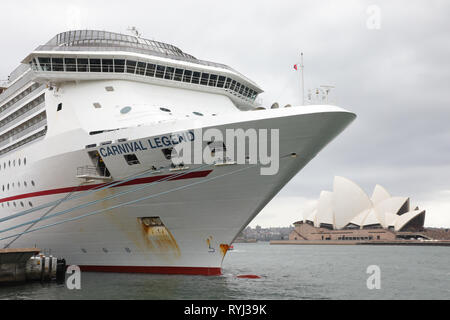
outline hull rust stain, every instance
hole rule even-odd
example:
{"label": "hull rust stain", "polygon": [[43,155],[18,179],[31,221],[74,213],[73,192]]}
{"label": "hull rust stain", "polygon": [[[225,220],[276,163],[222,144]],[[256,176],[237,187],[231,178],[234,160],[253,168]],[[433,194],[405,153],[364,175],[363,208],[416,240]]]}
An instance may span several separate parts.
{"label": "hull rust stain", "polygon": [[148,250],[156,253],[169,255],[177,258],[181,256],[181,252],[179,247],[172,233],[168,230],[159,217],[153,217],[151,218],[139,218],[138,221],[140,222],[142,234],[144,238]]}

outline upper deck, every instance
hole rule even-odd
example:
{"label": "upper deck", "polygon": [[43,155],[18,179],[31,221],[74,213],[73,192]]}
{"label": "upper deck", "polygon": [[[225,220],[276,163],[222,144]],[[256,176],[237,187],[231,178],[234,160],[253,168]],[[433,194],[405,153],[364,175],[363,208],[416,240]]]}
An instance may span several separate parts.
{"label": "upper deck", "polygon": [[[263,91],[258,85],[243,75],[226,65],[197,59],[172,45],[164,43],[133,36],[110,32],[93,30],[79,30],[60,33],[45,44],[40,46],[23,60],[23,64],[30,65],[38,79],[55,81],[78,80],[86,79],[91,80],[115,77],[124,78],[120,73],[135,74],[134,80],[156,83],[162,85],[187,87],[196,90],[223,93],[228,96],[239,106],[250,107],[255,106],[256,97]],[[130,73],[128,69],[124,70],[129,63],[139,66]],[[160,71],[149,77],[147,71],[150,67]],[[120,64],[118,69],[115,64]],[[160,79],[172,81],[160,81]]]}

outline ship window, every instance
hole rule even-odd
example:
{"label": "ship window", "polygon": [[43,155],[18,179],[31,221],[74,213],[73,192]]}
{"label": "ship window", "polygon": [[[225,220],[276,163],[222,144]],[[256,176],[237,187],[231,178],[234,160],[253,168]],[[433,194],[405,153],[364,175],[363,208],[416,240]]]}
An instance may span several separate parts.
{"label": "ship window", "polygon": [[186,70],[185,70],[183,78],[183,82],[185,82],[190,83],[192,78],[192,71]]}
{"label": "ship window", "polygon": [[201,73],[199,72],[193,72],[193,74],[192,83],[197,84],[199,84],[200,80],[200,77]]}
{"label": "ship window", "polygon": [[209,74],[207,73],[202,73],[201,81],[200,84],[202,85],[206,85],[208,84]]}
{"label": "ship window", "polygon": [[227,79],[223,76],[219,76],[218,82],[217,83],[217,87],[222,88],[224,87],[225,79]]}
{"label": "ship window", "polygon": [[171,110],[166,108],[160,108],[161,111],[166,112],[171,112]]}
{"label": "ship window", "polygon": [[102,62],[102,71],[105,72],[113,72],[113,60],[111,59],[103,59]]}
{"label": "ship window", "polygon": [[61,111],[62,109],[62,103],[59,103],[57,107],[57,111]]}
{"label": "ship window", "polygon": [[140,163],[136,155],[134,154],[130,154],[128,155],[124,155],[124,157],[129,166],[134,165],[140,164]]}
{"label": "ship window", "polygon": [[236,82],[237,81],[233,80],[230,87],[230,90],[234,90],[236,83]]}
{"label": "ship window", "polygon": [[125,64],[125,60],[119,59],[115,59],[114,62],[114,69],[116,73],[123,73],[125,68],[124,69]]}
{"label": "ship window", "polygon": [[159,78],[163,78],[165,71],[165,66],[162,66],[158,65],[156,69],[156,77]]}
{"label": "ship window", "polygon": [[75,72],[77,71],[76,64],[76,59],[72,58],[66,58],[64,59],[65,61],[66,71],[69,72]]}
{"label": "ship window", "polygon": [[52,58],[52,71],[64,71],[63,59],[61,58]]}
{"label": "ship window", "polygon": [[209,84],[209,86],[211,86],[215,87],[217,83],[217,75],[210,75]]}
{"label": "ship window", "polygon": [[155,64],[147,64],[146,75],[146,76],[153,77],[155,76],[155,72],[156,66]]}
{"label": "ship window", "polygon": [[143,75],[145,74],[145,71],[146,63],[142,62],[138,62],[137,65],[137,67],[136,74]]}
{"label": "ship window", "polygon": [[200,116],[204,116],[202,113],[198,112],[193,112],[194,115]]}
{"label": "ship window", "polygon": [[170,80],[174,79],[173,78],[174,70],[175,69],[171,67],[167,67],[166,70],[165,77],[163,78]]}
{"label": "ship window", "polygon": [[43,71],[50,71],[51,69],[51,65],[50,58],[40,58],[42,57],[38,58],[39,59],[39,63]]}
{"label": "ship window", "polygon": [[78,72],[87,72],[88,70],[88,59],[77,59],[77,62]]}
{"label": "ship window", "polygon": [[229,78],[228,77],[225,84],[225,88],[229,88],[232,80]]}
{"label": "ship window", "polygon": [[167,160],[171,160],[172,159],[172,155],[174,151],[174,148],[166,148],[161,150],[164,155],[164,156]]}
{"label": "ship window", "polygon": [[180,81],[182,80],[183,72],[185,70],[181,69],[176,69],[175,74],[174,80],[176,81]]}
{"label": "ship window", "polygon": [[136,70],[136,66],[137,62],[135,61],[129,61],[129,59],[126,63],[127,67],[127,73],[134,74]]}
{"label": "ship window", "polygon": [[127,107],[122,108],[120,112],[122,114],[126,114],[128,113],[133,109],[129,106],[125,106]]}
{"label": "ship window", "polygon": [[101,60],[99,59],[90,59],[90,72],[101,72]]}
{"label": "ship window", "polygon": [[239,83],[237,83],[235,89],[234,90],[235,92],[239,92],[239,91],[241,84]]}
{"label": "ship window", "polygon": [[99,103],[93,103],[94,107],[98,109],[101,108],[101,104]]}

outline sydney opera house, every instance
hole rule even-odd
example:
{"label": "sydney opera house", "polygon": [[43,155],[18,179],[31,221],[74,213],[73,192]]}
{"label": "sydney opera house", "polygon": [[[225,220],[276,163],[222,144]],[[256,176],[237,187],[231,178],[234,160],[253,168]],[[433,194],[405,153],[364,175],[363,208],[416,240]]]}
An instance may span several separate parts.
{"label": "sydney opera house", "polygon": [[333,192],[325,191],[321,193],[316,207],[305,215],[304,220],[294,223],[295,229],[290,236],[290,240],[322,240],[345,241],[359,241],[413,239],[427,238],[421,233],[424,229],[425,211],[416,207],[412,209],[409,197],[393,197],[380,185],[376,186],[370,198],[359,186],[350,180],[342,177],[334,177]]}

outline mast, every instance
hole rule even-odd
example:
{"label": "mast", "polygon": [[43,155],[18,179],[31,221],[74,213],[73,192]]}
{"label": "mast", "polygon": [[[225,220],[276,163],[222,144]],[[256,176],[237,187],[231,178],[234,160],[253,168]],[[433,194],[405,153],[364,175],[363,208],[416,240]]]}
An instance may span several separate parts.
{"label": "mast", "polygon": [[303,51],[301,54],[301,81],[302,97],[302,106],[306,105],[305,104],[305,100],[304,87],[304,70],[303,55]]}

